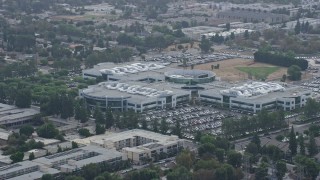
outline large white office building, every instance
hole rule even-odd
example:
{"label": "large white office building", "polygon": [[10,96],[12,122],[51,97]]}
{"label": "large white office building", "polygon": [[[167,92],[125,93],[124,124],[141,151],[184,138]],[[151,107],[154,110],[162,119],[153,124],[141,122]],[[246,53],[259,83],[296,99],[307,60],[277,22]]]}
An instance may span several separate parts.
{"label": "large white office building", "polygon": [[168,67],[164,64],[148,63],[135,63],[118,65],[107,63],[102,63],[91,69],[83,71],[84,78],[97,77],[103,78],[106,82],[102,82],[97,85],[90,86],[86,89],[80,90],[79,95],[84,98],[88,106],[93,107],[98,105],[103,109],[109,106],[112,110],[123,111],[132,109],[136,112],[142,112],[146,110],[157,108],[174,108],[177,104],[188,103],[192,100],[197,99],[204,103],[214,103],[227,107],[255,113],[264,109],[269,109],[282,108],[288,111],[305,105],[307,98],[311,97],[311,91],[298,86],[283,84],[272,82],[260,82],[250,81],[234,84],[223,82],[215,81],[215,75],[212,71],[194,70],[176,69]]}
{"label": "large white office building", "polygon": [[108,107],[115,111],[124,111],[130,109],[134,110],[136,112],[142,112],[149,109],[174,107],[180,103],[188,103],[191,99],[192,92],[187,84],[201,84],[211,82],[215,80],[215,75],[212,71],[192,70],[183,70],[171,68],[161,63],[129,63],[120,65],[109,63],[102,63],[95,66],[94,68],[83,71],[83,78],[101,78],[106,82],[102,82],[96,85],[90,86],[86,89],[83,89],[79,91],[80,96],[84,98],[88,106],[92,107],[99,105],[103,110]]}
{"label": "large white office building", "polygon": [[299,86],[295,86],[281,85],[277,83],[267,82],[251,82],[247,83],[236,85],[229,87],[216,86],[213,88],[202,91],[199,92],[199,97],[202,102],[207,103],[219,104],[234,109],[239,109],[241,110],[255,113],[265,109],[269,110],[270,109],[281,108],[284,110],[288,111],[292,110],[296,108],[303,107],[306,103],[307,99],[311,97],[311,91],[303,88]]}

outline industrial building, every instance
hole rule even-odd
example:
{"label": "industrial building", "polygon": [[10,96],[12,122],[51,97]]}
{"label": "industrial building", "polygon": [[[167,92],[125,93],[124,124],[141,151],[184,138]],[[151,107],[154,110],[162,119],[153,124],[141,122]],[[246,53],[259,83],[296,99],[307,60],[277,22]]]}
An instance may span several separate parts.
{"label": "industrial building", "polygon": [[126,160],[126,156],[119,152],[111,149],[107,149],[99,147],[89,145],[84,147],[78,148],[44,157],[33,160],[34,162],[45,165],[45,167],[57,169],[64,173],[74,172],[80,170],[84,166],[90,164],[96,164],[107,163],[112,166],[124,160]]}
{"label": "industrial building", "polygon": [[56,176],[61,172],[53,168],[47,167],[46,167],[39,163],[31,161],[22,161],[24,162],[20,162],[0,167],[0,180],[27,180],[41,179],[44,174],[49,174],[53,175],[54,178]]}
{"label": "industrial building", "polygon": [[8,127],[15,126],[20,126],[24,124],[31,123],[34,116],[40,113],[39,110],[34,109],[30,108],[19,108],[15,106],[11,105],[4,104],[0,103],[0,125],[1,125]]}
{"label": "industrial building", "polygon": [[308,98],[311,97],[311,91],[303,88],[299,86],[283,86],[279,84],[270,82],[253,82],[227,88],[225,87],[217,87],[199,92],[199,97],[202,102],[207,103],[220,104],[233,109],[238,109],[254,113],[261,111],[263,108],[268,110],[278,108],[282,108],[287,111],[304,106]]}
{"label": "industrial building", "polygon": [[132,160],[135,164],[139,164],[143,163],[143,159],[147,158],[151,158],[155,160],[157,156],[164,153],[168,156],[174,156],[178,151],[184,147],[184,142],[187,140],[180,139],[174,135],[165,135],[144,130],[138,129],[134,129],[118,133],[101,135],[94,136],[83,139],[78,139],[74,141],[80,144],[86,144],[98,146],[109,149],[114,149],[122,152],[126,158]]}

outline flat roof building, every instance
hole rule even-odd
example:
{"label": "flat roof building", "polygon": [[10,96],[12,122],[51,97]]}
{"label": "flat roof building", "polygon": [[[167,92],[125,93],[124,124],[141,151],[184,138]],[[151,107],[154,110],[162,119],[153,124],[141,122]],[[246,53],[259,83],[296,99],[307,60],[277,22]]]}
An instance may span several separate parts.
{"label": "flat roof building", "polygon": [[96,85],[93,85],[79,91],[79,95],[84,98],[88,106],[92,108],[98,105],[104,110],[108,107],[115,111],[124,111],[130,109],[134,110],[136,112],[142,112],[149,109],[174,107],[180,103],[185,103],[190,101],[192,92],[188,88],[183,86],[190,85],[208,83],[215,80],[215,73],[210,71],[198,70],[189,70],[177,69],[166,66],[168,64],[154,63],[126,63],[121,65],[110,63],[103,63],[95,66],[94,68],[83,71],[83,78],[92,78],[101,77],[107,82],[102,82]]}
{"label": "flat roof building", "polygon": [[16,126],[20,126],[31,122],[34,116],[40,113],[39,110],[34,109],[30,108],[19,108],[15,106],[4,104],[0,103],[0,125],[3,125],[7,127]]}
{"label": "flat roof building", "polygon": [[84,76],[95,73],[100,76],[105,77],[106,82],[102,82],[97,85],[90,86],[86,89],[79,90],[79,93],[85,100],[88,106],[92,108],[97,105],[104,110],[109,107],[114,111],[123,111],[131,109],[137,112],[142,112],[151,109],[160,108],[160,109],[176,107],[177,104],[189,103],[192,97],[205,103],[216,103],[224,105],[226,107],[240,109],[255,113],[264,109],[272,109],[281,107],[285,110],[292,110],[305,105],[307,98],[311,97],[311,91],[300,86],[286,85],[282,85],[272,82],[260,82],[248,81],[245,83],[232,84],[223,82],[215,81],[215,73],[210,71],[198,70],[190,70],[176,69],[168,67],[164,64],[159,64],[151,63],[147,64],[141,63],[135,63],[119,65],[107,63],[101,64],[90,70],[84,71]]}
{"label": "flat roof building", "polygon": [[184,147],[185,140],[181,139],[174,135],[165,135],[144,130],[138,129],[132,129],[134,130],[123,131],[123,132],[104,135],[93,136],[85,139],[74,140],[75,142],[89,144],[98,146],[103,147],[109,149],[114,149],[123,152],[126,158],[130,159],[137,164],[141,164],[144,158],[152,158],[154,161],[158,155],[165,153],[166,156],[171,156],[176,154],[180,149]]}
{"label": "flat roof building", "polygon": [[107,163],[111,165],[115,165],[117,163],[121,162],[122,160],[126,160],[126,157],[121,153],[117,151],[111,149],[107,149],[95,146],[89,146],[91,145],[79,148],[44,157],[33,160],[33,161],[44,165],[48,167],[60,170],[62,172],[72,172],[80,170],[84,166],[90,164],[94,164]]}
{"label": "flat roof building", "polygon": [[166,82],[158,83],[127,82],[125,83],[110,81],[112,82],[103,82],[96,85],[90,86],[86,89],[80,90],[80,94],[85,100],[88,106],[92,108],[98,105],[104,110],[108,107],[115,111],[124,111],[130,109],[134,110],[136,112],[142,112],[146,110],[156,108],[160,108],[175,107],[179,103],[188,102],[191,97],[191,92],[189,91],[183,90],[179,87],[175,87],[173,84],[165,83]]}
{"label": "flat roof building", "polygon": [[201,39],[201,35],[209,33],[215,33],[220,32],[224,30],[224,28],[219,27],[203,26],[197,26],[195,27],[183,28],[182,31],[186,36],[195,40],[199,40]]}
{"label": "flat roof building", "polygon": [[225,37],[223,38],[230,37],[232,33],[236,36],[238,35],[242,35],[243,34],[247,31],[250,33],[254,31],[250,29],[239,28],[235,28],[237,29],[231,29],[228,31],[223,31],[215,33],[210,33],[212,32],[204,34],[200,35],[203,36],[204,36],[210,39],[210,38],[215,36],[217,34],[220,36]]}
{"label": "flat roof building", "polygon": [[221,104],[227,107],[236,109],[240,109],[246,111],[255,113],[260,111],[263,109],[273,109],[281,107],[284,110],[292,110],[299,107],[303,107],[305,105],[308,98],[311,97],[311,91],[303,88],[300,86],[283,86],[279,84],[270,82],[248,82],[250,83],[241,84],[228,87],[220,87],[216,86],[199,92],[199,97],[202,102],[208,103],[212,103]]}
{"label": "flat roof building", "polygon": [[61,172],[57,170],[49,167],[46,167],[39,163],[31,161],[24,161],[13,164],[12,164],[5,166],[0,167],[0,180],[10,179],[11,180],[28,180],[41,179],[41,177],[45,174],[52,174],[53,176],[57,175]]}
{"label": "flat roof building", "polygon": [[169,69],[173,69],[168,67],[167,68],[166,64],[158,63],[134,63],[129,63],[118,64],[110,63],[100,63],[94,66],[93,68],[84,70],[83,69],[82,74],[83,78],[94,78],[101,77],[105,80],[110,81],[118,81],[123,80],[127,81],[134,80],[139,80],[141,81],[149,79],[154,79],[154,81],[160,81],[164,79],[161,75],[162,74]]}
{"label": "flat roof building", "polygon": [[217,17],[219,18],[226,19],[240,20],[244,22],[257,22],[276,23],[281,23],[285,22],[289,20],[289,15],[271,13],[269,12],[258,10],[245,10],[247,9],[242,10],[238,10],[234,9],[236,10],[228,10],[217,13]]}

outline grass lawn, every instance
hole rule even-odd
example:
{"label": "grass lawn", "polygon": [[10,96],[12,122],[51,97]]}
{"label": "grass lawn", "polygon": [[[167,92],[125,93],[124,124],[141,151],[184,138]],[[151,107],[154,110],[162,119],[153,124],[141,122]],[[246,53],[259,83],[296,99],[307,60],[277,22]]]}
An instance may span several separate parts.
{"label": "grass lawn", "polygon": [[277,71],[278,69],[279,71],[279,67],[236,67],[236,69],[237,69],[248,74],[253,76],[256,79],[267,79],[268,76],[273,73]]}

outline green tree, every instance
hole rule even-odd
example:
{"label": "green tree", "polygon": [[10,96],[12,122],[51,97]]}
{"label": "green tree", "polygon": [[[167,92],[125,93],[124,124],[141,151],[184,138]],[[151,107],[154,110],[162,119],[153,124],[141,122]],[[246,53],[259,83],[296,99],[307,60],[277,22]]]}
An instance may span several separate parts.
{"label": "green tree", "polygon": [[147,130],[148,128],[147,122],[146,119],[142,119],[141,123],[142,129]]}
{"label": "green tree", "polygon": [[210,41],[211,40],[206,39],[206,38],[204,35],[201,39],[201,41],[199,45],[199,47],[203,53],[208,53],[212,45]]}
{"label": "green tree", "polygon": [[318,153],[318,149],[317,145],[315,141],[314,135],[312,133],[309,137],[308,151],[309,155],[309,156],[313,156],[317,154]]}
{"label": "green tree", "polygon": [[231,180],[236,179],[234,169],[231,165],[227,164],[222,164],[224,165],[216,169],[215,174],[215,179],[220,180]]}
{"label": "green tree", "polygon": [[296,136],[294,130],[292,125],[291,130],[289,137],[289,150],[291,151],[292,155],[296,155],[297,153],[297,141]]}
{"label": "green tree", "polygon": [[20,135],[24,135],[28,137],[31,136],[34,131],[34,128],[32,126],[28,125],[25,125],[21,127],[19,131]]}
{"label": "green tree", "polygon": [[82,169],[82,177],[83,177],[87,180],[92,180],[101,173],[101,169],[98,164],[87,164],[89,165],[85,165]]}
{"label": "green tree", "polygon": [[282,161],[278,161],[276,164],[276,175],[278,179],[278,180],[282,180],[286,172],[287,172],[286,163]]}
{"label": "green tree", "polygon": [[192,180],[192,174],[188,169],[183,166],[180,166],[176,168],[171,172],[167,174],[167,180]]}
{"label": "green tree", "polygon": [[105,119],[102,112],[101,111],[99,106],[96,106],[94,111],[93,118],[94,118],[96,123],[99,124],[105,124]]}
{"label": "green tree", "polygon": [[106,179],[102,176],[98,176],[93,180],[104,180]]}
{"label": "green tree", "polygon": [[24,88],[22,89],[18,89],[17,92],[15,100],[15,105],[20,108],[29,108],[31,104],[31,101],[32,97],[31,90],[29,89]]}
{"label": "green tree", "polygon": [[320,168],[319,165],[314,159],[306,157],[301,155],[297,155],[294,159],[295,164],[299,167],[303,167],[303,168],[305,172],[305,177],[306,179],[310,179],[315,180],[319,173]]}
{"label": "green tree", "polygon": [[201,144],[198,149],[198,152],[199,156],[209,155],[213,156],[215,152],[215,146],[211,143],[203,143],[205,144]]}
{"label": "green tree", "polygon": [[29,155],[29,159],[30,161],[36,158],[35,157],[35,156],[33,152],[32,151]]}
{"label": "green tree", "polygon": [[10,158],[12,161],[12,163],[21,162],[22,161],[24,157],[24,153],[23,152],[19,152],[19,151],[15,153],[10,156]]}
{"label": "green tree", "polygon": [[195,165],[193,169],[196,171],[202,169],[213,170],[221,166],[219,163],[219,162],[214,159],[202,160],[203,159],[199,160],[198,160]]}
{"label": "green tree", "polygon": [[242,155],[239,153],[235,151],[232,150],[228,152],[227,155],[227,160],[228,164],[229,164],[236,168],[241,166],[242,159]]}
{"label": "green tree", "polygon": [[215,150],[215,154],[219,162],[222,163],[224,162],[224,156],[225,152],[224,149],[218,148]]}
{"label": "green tree", "polygon": [[169,129],[168,125],[165,119],[163,118],[161,119],[160,128],[160,132],[163,134],[167,134],[167,132]]}
{"label": "green tree", "polygon": [[79,144],[73,141],[72,142],[72,149],[78,148],[79,146],[77,145]]}
{"label": "green tree", "polygon": [[96,135],[103,134],[104,134],[106,130],[104,126],[105,125],[97,124],[96,125],[96,129],[95,127]]}
{"label": "green tree", "polygon": [[182,132],[180,122],[179,120],[176,120],[175,125],[175,127],[174,127],[172,132],[173,134],[178,136],[180,139],[182,137],[182,133],[181,130]]}
{"label": "green tree", "polygon": [[255,156],[259,153],[259,150],[256,144],[251,142],[252,143],[249,143],[246,147],[246,151],[245,149],[246,152],[251,154]]}
{"label": "green tree", "polygon": [[289,67],[287,71],[288,76],[289,74],[289,79],[295,81],[300,80],[301,78],[302,72],[301,74],[301,69],[300,67],[296,65],[293,65]]}
{"label": "green tree", "polygon": [[304,139],[302,134],[300,134],[298,138],[299,145],[300,149],[298,150],[300,150],[300,154],[303,155],[305,155],[305,148]]}
{"label": "green tree", "polygon": [[111,108],[107,108],[106,115],[106,127],[107,129],[111,128],[114,124],[114,118],[113,114],[111,110]]}
{"label": "green tree", "polygon": [[60,145],[57,145],[58,150],[57,148],[57,153],[63,152],[63,150]]}
{"label": "green tree", "polygon": [[92,135],[88,129],[84,128],[80,129],[79,128],[78,132],[80,136],[88,137]]}
{"label": "green tree", "polygon": [[62,95],[61,98],[61,103],[63,106],[63,108],[61,108],[61,118],[66,119],[74,116],[74,106],[73,99],[68,95]]}
{"label": "green tree", "polygon": [[75,115],[75,119],[81,121],[79,122],[84,123],[88,121],[88,113],[86,108],[84,104],[78,101],[76,101],[74,107]]}
{"label": "green tree", "polygon": [[310,98],[309,99],[308,98],[305,106],[304,109],[304,115],[308,118],[313,117],[318,114],[320,107],[319,103],[314,99]]}
{"label": "green tree", "polygon": [[183,166],[188,169],[192,169],[190,168],[192,167],[195,160],[195,156],[192,152],[185,150],[183,151],[179,154],[176,157],[176,163],[181,166]]}
{"label": "green tree", "polygon": [[231,27],[230,24],[231,23],[226,23],[226,31],[229,31]]}
{"label": "green tree", "polygon": [[234,32],[231,32],[230,37],[231,40],[234,40],[235,39],[235,35]]}
{"label": "green tree", "polygon": [[257,148],[260,149],[261,147],[261,141],[257,133],[256,132],[252,138],[251,142],[257,145]]}
{"label": "green tree", "polygon": [[134,180],[135,179],[144,180],[159,179],[159,170],[155,169],[153,169],[151,168],[153,167],[144,169],[131,172],[126,175],[125,179],[132,180],[130,179]]}
{"label": "green tree", "polygon": [[298,19],[294,29],[295,33],[296,34],[300,34],[301,30],[301,25]]}
{"label": "green tree", "polygon": [[53,175],[49,174],[44,174],[41,179],[42,180],[54,180],[54,179]]}
{"label": "green tree", "polygon": [[55,128],[55,127],[52,123],[48,122],[39,127],[36,131],[39,137],[48,138],[53,138],[55,137],[59,134],[59,130]]}
{"label": "green tree", "polygon": [[261,163],[259,167],[256,169],[255,178],[256,179],[262,180],[266,180],[268,179],[267,175],[268,177],[268,169],[266,164],[265,163]]}
{"label": "green tree", "polygon": [[284,74],[283,75],[281,79],[282,82],[286,82],[287,76],[288,75]]}
{"label": "green tree", "polygon": [[84,178],[77,176],[68,176],[64,179],[67,180],[86,180]]}
{"label": "green tree", "polygon": [[152,129],[154,132],[158,132],[159,131],[158,127],[159,129],[159,124],[157,119],[155,119],[154,121],[153,119],[152,125]]}

